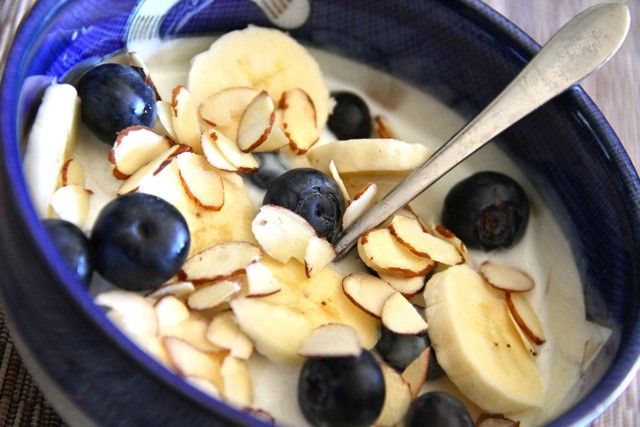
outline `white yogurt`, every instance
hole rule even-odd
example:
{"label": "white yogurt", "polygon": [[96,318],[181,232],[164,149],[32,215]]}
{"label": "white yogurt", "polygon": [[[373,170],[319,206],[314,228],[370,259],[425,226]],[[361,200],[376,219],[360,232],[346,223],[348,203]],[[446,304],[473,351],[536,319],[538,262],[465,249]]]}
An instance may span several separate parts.
{"label": "white yogurt", "polygon": [[[493,144],[489,144],[451,172],[412,203],[412,207],[428,222],[439,223],[443,198],[451,186],[475,171],[486,170],[502,171],[516,179],[525,189],[531,201],[531,217],[524,240],[512,249],[489,253],[471,251],[470,264],[476,269],[486,259],[497,260],[517,267],[529,273],[537,286],[528,295],[543,323],[548,340],[539,350],[536,360],[541,374],[544,393],[543,410],[521,414],[522,425],[536,425],[544,422],[565,409],[579,390],[585,341],[593,336],[592,330],[603,331],[585,321],[585,308],[579,275],[570,249],[561,229],[535,190],[520,170]],[[311,54],[318,60],[330,90],[349,89],[362,95],[368,102],[373,113],[385,116],[397,137],[408,142],[423,143],[435,150],[465,124],[465,120],[439,101],[390,76],[339,56],[310,48]],[[307,424],[298,409],[296,391],[298,368],[273,364],[258,354],[249,361],[255,392],[255,407],[264,409],[276,417],[279,423],[300,426]],[[186,85],[191,57],[209,48],[212,38],[192,38],[168,41],[147,41],[128,47],[143,58],[163,99],[171,100],[171,89],[179,84]],[[108,148],[83,128],[76,156],[90,173],[86,184],[94,193],[87,229],[103,205],[113,197],[120,183],[112,177],[112,166],[107,161]],[[447,389],[461,395],[445,378],[426,384],[427,389]],[[467,402],[475,418],[480,411],[472,404]],[[341,265],[340,269],[352,267]]]}

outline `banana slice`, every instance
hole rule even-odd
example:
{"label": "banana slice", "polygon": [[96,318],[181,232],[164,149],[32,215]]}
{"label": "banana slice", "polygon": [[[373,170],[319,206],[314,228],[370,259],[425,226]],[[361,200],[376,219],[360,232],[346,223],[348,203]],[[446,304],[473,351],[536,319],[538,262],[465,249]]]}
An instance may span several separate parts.
{"label": "banana slice", "polygon": [[534,358],[525,347],[513,324],[510,320],[504,294],[486,284],[479,274],[466,265],[457,265],[437,274],[430,279],[425,288],[426,316],[429,322],[429,335],[441,366],[455,385],[471,400],[486,411],[492,413],[509,414],[541,405],[543,396],[540,375]]}
{"label": "banana slice", "polygon": [[53,84],[46,89],[34,123],[28,138],[23,164],[26,182],[30,192],[36,211],[41,218],[48,217],[51,212],[50,200],[57,188],[62,166],[75,149],[77,129],[79,122],[79,106],[80,100],[74,87],[67,84]]}
{"label": "banana slice", "polygon": [[188,86],[197,107],[211,95],[223,89],[236,86],[248,87],[267,91],[273,100],[278,103],[283,93],[290,89],[299,88],[305,91],[311,98],[316,110],[318,130],[325,125],[329,112],[329,93],[318,64],[305,48],[291,37],[279,30],[251,26],[245,29],[229,32],[217,39],[207,51],[195,56],[190,70]]}

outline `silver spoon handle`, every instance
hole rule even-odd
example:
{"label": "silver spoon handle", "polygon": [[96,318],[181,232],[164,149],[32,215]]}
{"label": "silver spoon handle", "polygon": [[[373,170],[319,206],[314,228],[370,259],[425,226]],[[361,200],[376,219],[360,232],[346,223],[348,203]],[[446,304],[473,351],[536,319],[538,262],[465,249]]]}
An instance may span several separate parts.
{"label": "silver spoon handle", "polygon": [[512,82],[480,113],[371,209],[343,232],[335,246],[339,258],[355,245],[360,235],[383,222],[416,197],[455,166],[510,126],[600,67],[618,50],[627,34],[630,23],[629,8],[622,3],[606,3],[589,8],[575,17],[561,28],[545,45]]}

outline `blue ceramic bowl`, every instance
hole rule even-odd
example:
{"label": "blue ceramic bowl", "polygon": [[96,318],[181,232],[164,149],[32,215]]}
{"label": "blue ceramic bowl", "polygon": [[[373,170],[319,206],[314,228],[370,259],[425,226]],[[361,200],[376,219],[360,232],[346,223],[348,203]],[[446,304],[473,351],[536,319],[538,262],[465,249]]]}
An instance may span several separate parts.
{"label": "blue ceramic bowl", "polygon": [[[115,426],[136,425],[255,425],[257,421],[192,389],[136,348],[104,316],[69,273],[47,239],[30,202],[21,168],[21,142],[42,88],[80,63],[93,62],[122,48],[131,26],[145,9],[135,0],[41,0],[21,27],[8,59],[1,89],[0,156],[0,294],[13,337],[28,368],[52,404],[70,424]],[[620,395],[636,371],[640,352],[640,214],[638,177],[614,132],[584,92],[577,86],[504,133],[504,150],[524,171],[544,197],[567,233],[583,280],[587,310],[591,319],[613,328],[613,337],[598,361],[605,374],[590,378],[591,385],[574,405],[550,425],[586,424],[598,415]],[[540,47],[501,16],[476,0],[397,0],[393,2],[364,0],[316,0],[306,21],[291,34],[305,43],[367,63],[434,95],[464,114],[474,114],[494,98]],[[229,31],[252,23],[264,26],[273,25],[256,5],[248,0],[182,1],[171,7],[161,16],[151,20],[161,37]]]}

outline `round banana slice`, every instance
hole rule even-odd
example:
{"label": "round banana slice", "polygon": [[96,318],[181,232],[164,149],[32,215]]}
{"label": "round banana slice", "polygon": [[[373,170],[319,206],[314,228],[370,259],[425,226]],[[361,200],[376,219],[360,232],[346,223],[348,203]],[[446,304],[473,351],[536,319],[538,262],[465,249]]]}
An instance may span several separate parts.
{"label": "round banana slice", "polygon": [[454,384],[472,401],[489,413],[510,414],[534,407],[540,407],[542,403],[542,387],[539,372],[534,358],[525,347],[515,327],[508,317],[508,309],[503,292],[494,289],[485,283],[479,274],[465,264],[452,267],[433,276],[427,284],[424,293],[426,305],[426,317],[429,323],[429,335],[440,364]]}
{"label": "round banana slice", "polygon": [[279,102],[283,93],[288,90],[296,88],[303,89],[311,98],[315,107],[318,130],[325,125],[329,112],[329,93],[318,64],[302,45],[285,33],[279,30],[250,26],[245,29],[229,32],[217,39],[206,52],[201,53],[194,58],[189,74],[188,88],[197,106],[209,96],[223,89],[236,86],[249,87],[267,91],[275,103]]}

